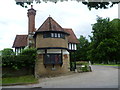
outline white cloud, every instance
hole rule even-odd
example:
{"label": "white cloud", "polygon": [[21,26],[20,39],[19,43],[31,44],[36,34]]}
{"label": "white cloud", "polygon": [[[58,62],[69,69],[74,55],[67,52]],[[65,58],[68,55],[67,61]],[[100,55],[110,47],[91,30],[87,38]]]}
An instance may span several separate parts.
{"label": "white cloud", "polygon": [[[72,28],[74,31],[77,37],[78,37],[81,35],[83,35],[87,37],[89,35],[91,35],[91,24],[94,24],[96,21],[96,15],[106,18],[106,17],[110,17],[111,19],[111,20],[118,17],[118,7],[116,4],[113,8],[107,9],[101,9],[97,10],[93,9],[90,11],[88,10],[87,6],[83,5],[81,2],[79,3],[75,1],[70,1],[68,2],[59,2],[56,4],[52,3],[52,2],[37,4],[34,5],[34,7],[37,11],[36,16],[36,28],[39,28],[40,26],[49,15],[54,19],[64,28]],[[14,0],[10,0],[6,1],[7,0],[2,0],[0,4],[0,13],[1,11],[0,18],[0,32],[1,30],[0,37],[0,50],[4,48],[11,48],[15,38],[16,34],[27,34],[28,29],[28,25],[27,10],[26,8],[22,8],[21,6],[17,5],[16,5]],[[30,9],[30,6],[29,7]]]}

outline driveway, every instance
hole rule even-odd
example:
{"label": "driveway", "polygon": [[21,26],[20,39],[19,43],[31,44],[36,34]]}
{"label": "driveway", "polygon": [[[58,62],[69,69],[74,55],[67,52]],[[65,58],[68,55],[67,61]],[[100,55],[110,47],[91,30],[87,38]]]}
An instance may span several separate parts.
{"label": "driveway", "polygon": [[118,88],[118,68],[117,68],[106,66],[93,65],[92,68],[93,71],[91,72],[80,73],[76,73],[69,75],[62,76],[56,77],[47,78],[43,78],[38,81],[41,83],[37,84],[29,85],[25,85],[19,86],[21,85],[15,86],[5,86],[2,88],[6,87],[4,88],[32,88],[36,87],[49,88]]}

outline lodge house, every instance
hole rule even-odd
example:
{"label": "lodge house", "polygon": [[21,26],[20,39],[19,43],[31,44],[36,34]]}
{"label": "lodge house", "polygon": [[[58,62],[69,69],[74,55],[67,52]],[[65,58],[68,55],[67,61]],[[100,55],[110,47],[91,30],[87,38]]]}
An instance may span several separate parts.
{"label": "lodge house", "polygon": [[76,49],[76,44],[79,43],[79,42],[76,37],[72,29],[70,28],[62,28],[53,18],[49,16],[38,29],[35,29],[35,20],[36,10],[34,9],[33,8],[32,4],[30,10],[29,8],[27,13],[28,19],[28,34],[26,35],[16,35],[16,37],[13,44],[13,48],[15,48],[15,52],[17,53],[22,52],[20,51],[26,47],[33,47],[37,48],[37,58],[35,66],[35,76],[38,77],[46,75],[66,73],[66,72],[70,71],[69,69],[70,65],[69,64],[71,61],[70,57],[70,53],[75,51],[77,48]]}

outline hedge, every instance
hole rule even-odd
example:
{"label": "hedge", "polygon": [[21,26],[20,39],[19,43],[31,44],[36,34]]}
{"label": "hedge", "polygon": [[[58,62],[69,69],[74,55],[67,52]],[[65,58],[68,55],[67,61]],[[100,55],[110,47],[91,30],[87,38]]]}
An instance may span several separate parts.
{"label": "hedge", "polygon": [[27,50],[23,50],[22,53],[21,53],[18,55],[10,55],[2,56],[2,67],[8,67],[16,69],[20,69],[24,67],[31,68],[31,69],[34,68],[36,57],[36,49],[25,49]]}

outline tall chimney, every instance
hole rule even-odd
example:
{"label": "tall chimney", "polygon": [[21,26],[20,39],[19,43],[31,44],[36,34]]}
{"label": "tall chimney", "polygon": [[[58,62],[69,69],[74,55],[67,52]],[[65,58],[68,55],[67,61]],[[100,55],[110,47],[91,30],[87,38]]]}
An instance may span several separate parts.
{"label": "tall chimney", "polygon": [[35,31],[35,20],[36,10],[33,9],[33,5],[31,5],[31,9],[28,9],[28,14],[27,12],[28,18],[28,46],[30,47],[34,47],[34,40],[33,36]]}
{"label": "tall chimney", "polygon": [[28,9],[28,14],[27,12],[28,18],[28,34],[35,32],[35,20],[36,10],[33,9],[33,5],[31,5],[31,9]]}

